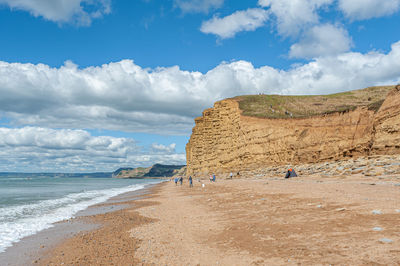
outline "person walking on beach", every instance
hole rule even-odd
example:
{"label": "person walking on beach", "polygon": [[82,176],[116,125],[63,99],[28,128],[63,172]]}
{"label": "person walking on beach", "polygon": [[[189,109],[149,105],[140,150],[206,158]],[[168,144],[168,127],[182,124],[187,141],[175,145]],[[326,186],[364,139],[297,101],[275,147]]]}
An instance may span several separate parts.
{"label": "person walking on beach", "polygon": [[216,180],[216,176],[217,175],[213,174],[213,182],[217,181]]}
{"label": "person walking on beach", "polygon": [[233,173],[231,171],[230,175],[230,179],[233,179]]}
{"label": "person walking on beach", "polygon": [[178,182],[178,178],[175,178],[174,180],[175,184],[176,186]]}
{"label": "person walking on beach", "polygon": [[189,186],[192,187],[193,187],[193,180],[191,176],[189,178]]}
{"label": "person walking on beach", "polygon": [[182,186],[183,180],[183,178],[181,176],[179,180],[180,182],[181,187]]}

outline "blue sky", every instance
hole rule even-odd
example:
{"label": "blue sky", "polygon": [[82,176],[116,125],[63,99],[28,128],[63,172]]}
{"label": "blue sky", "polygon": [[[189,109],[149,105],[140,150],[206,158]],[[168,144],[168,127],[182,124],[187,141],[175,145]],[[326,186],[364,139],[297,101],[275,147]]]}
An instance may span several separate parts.
{"label": "blue sky", "polygon": [[0,0],[0,171],[13,171],[36,172],[111,171],[122,166],[147,166],[157,162],[171,164],[185,163],[184,147],[190,136],[195,117],[218,100],[238,95],[262,93],[289,94],[324,94],[384,84],[400,83],[400,0],[256,0],[252,1],[206,0],[142,0],[128,1],[106,0]]}

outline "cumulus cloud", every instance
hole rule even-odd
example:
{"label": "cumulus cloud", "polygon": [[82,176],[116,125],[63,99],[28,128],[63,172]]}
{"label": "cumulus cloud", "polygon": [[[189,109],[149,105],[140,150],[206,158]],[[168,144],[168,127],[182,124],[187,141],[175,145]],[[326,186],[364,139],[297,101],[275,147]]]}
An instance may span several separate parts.
{"label": "cumulus cloud", "polygon": [[289,56],[293,58],[312,58],[324,56],[329,56],[334,55],[348,51],[352,45],[352,42],[347,31],[343,28],[339,27],[329,24],[325,24],[321,25],[315,26],[305,33],[300,42],[295,44],[291,46]]}
{"label": "cumulus cloud", "polygon": [[187,13],[207,13],[210,11],[209,10],[218,8],[222,6],[224,2],[224,0],[174,0],[174,5],[182,10],[182,12]]}
{"label": "cumulus cloud", "polygon": [[206,73],[184,71],[175,66],[167,68],[145,69],[128,60],[80,69],[71,63],[67,63],[59,68],[54,68],[41,64],[28,64],[0,62],[0,114],[9,120],[9,125],[16,126],[32,125],[53,128],[68,128],[103,129],[164,134],[190,134],[196,116],[200,116],[203,110],[210,107],[215,101],[239,95],[263,93],[270,94],[313,94],[330,93],[382,84],[392,84],[400,82],[400,41],[392,45],[390,52],[348,53],[321,57],[317,57],[308,63],[294,66],[286,71],[268,66],[256,68],[249,62],[241,61],[222,63]]}
{"label": "cumulus cloud", "polygon": [[210,34],[214,34],[218,36],[222,39],[231,38],[235,36],[238,32],[245,31],[253,31],[260,27],[264,25],[264,24],[268,18],[268,13],[266,10],[258,8],[251,8],[244,11],[238,11],[228,16],[221,18],[215,16],[211,19],[202,23],[200,30],[204,33]]}
{"label": "cumulus cloud", "polygon": [[101,17],[111,12],[111,0],[0,0],[0,4],[6,5],[13,9],[26,11],[37,17],[43,17],[44,19],[59,23],[69,23],[71,22],[82,26],[86,26],[90,25],[93,19]]}
{"label": "cumulus cloud", "polygon": [[23,128],[0,128],[0,146],[32,146],[49,149],[59,149],[84,150],[93,147],[100,151],[118,151],[121,155],[125,154],[128,148],[134,147],[134,142],[130,139],[107,137],[92,137],[87,131],[81,130],[73,130],[67,129],[55,130],[46,128],[30,127],[25,127]]}
{"label": "cumulus cloud", "polygon": [[146,152],[142,147],[137,146],[135,140],[128,138],[119,138],[108,136],[93,136],[88,132],[84,130],[73,130],[63,129],[59,130],[37,127],[25,127],[21,128],[0,128],[0,171],[26,171],[27,168],[31,171],[60,171],[64,172],[79,171],[112,171],[122,166],[147,166],[157,163],[168,163],[185,164],[185,155],[176,153],[174,143],[166,146],[162,145],[158,147],[157,151]]}
{"label": "cumulus cloud", "polygon": [[399,11],[400,7],[400,0],[384,0],[386,1],[378,0],[339,0],[339,8],[345,15],[347,17],[352,20],[361,20],[380,17],[390,15],[395,13]]}
{"label": "cumulus cloud", "polygon": [[295,37],[299,35],[304,28],[319,23],[319,17],[317,13],[318,10],[331,4],[335,0],[259,0],[258,3],[261,7],[269,8],[269,11],[274,15],[276,19],[277,29],[279,34],[285,37]]}
{"label": "cumulus cloud", "polygon": [[154,143],[152,145],[152,149],[154,152],[169,153],[174,153],[175,151],[176,144],[174,143],[171,144],[166,146],[166,145]]}

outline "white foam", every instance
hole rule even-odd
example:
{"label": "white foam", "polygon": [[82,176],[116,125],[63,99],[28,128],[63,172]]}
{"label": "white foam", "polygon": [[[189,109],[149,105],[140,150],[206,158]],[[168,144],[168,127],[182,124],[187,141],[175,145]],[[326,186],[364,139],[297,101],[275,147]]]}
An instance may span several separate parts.
{"label": "white foam", "polygon": [[101,190],[96,190],[70,194],[62,198],[42,201],[37,203],[10,207],[0,208],[0,252],[3,252],[14,243],[25,237],[32,235],[42,230],[52,227],[53,223],[72,218],[78,212],[92,205],[100,203],[120,194],[141,189],[143,189],[150,182],[145,184],[137,184],[121,188],[116,188]]}

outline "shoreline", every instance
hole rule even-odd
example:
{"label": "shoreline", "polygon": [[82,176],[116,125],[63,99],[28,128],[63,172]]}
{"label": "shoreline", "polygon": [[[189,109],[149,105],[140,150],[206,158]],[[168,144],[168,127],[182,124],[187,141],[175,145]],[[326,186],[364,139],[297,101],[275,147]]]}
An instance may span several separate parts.
{"label": "shoreline", "polygon": [[376,264],[395,265],[400,263],[400,176],[393,176],[386,179],[353,175],[347,178],[337,177],[299,177],[287,180],[280,178],[263,178],[256,176],[230,180],[217,178],[217,183],[196,179],[193,188],[189,188],[186,179],[182,187],[169,181],[154,185],[141,195],[127,195],[99,205],[110,210],[112,206],[118,210],[86,217],[90,224],[101,225],[96,228],[69,236],[48,249],[35,265],[238,265],[258,265],[339,264],[355,265]]}
{"label": "shoreline", "polygon": [[83,217],[88,223],[100,225],[98,227],[90,230],[81,232],[63,240],[50,248],[44,253],[42,258],[35,265],[95,265],[104,264],[108,265],[114,263],[114,265],[129,265],[133,257],[120,247],[127,245],[128,250],[132,250],[137,243],[126,241],[122,230],[128,225],[130,229],[131,223],[142,223],[149,220],[138,216],[134,213],[135,209],[147,205],[140,202],[143,200],[151,198],[153,194],[163,182],[155,184],[149,185],[143,189],[131,192],[124,193],[112,198],[105,202],[92,206],[98,208],[115,209],[108,212],[102,212]]}
{"label": "shoreline", "polygon": [[89,206],[85,209],[78,212],[72,218],[54,223],[52,227],[38,232],[35,234],[23,238],[6,249],[4,252],[0,253],[0,260],[3,265],[38,265],[49,252],[55,247],[67,239],[69,239],[77,235],[86,233],[101,227],[101,222],[92,222],[91,217],[102,214],[124,209],[129,205],[125,204],[127,200],[131,201],[141,199],[145,197],[151,187],[158,184],[150,184],[144,188],[137,190],[123,193],[110,198],[104,202]]}

